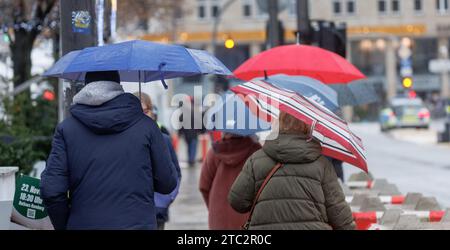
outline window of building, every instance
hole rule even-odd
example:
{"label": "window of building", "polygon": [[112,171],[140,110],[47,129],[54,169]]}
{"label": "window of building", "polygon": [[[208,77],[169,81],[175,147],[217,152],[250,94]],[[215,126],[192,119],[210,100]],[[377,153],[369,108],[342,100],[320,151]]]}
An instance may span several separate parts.
{"label": "window of building", "polygon": [[449,1],[447,0],[436,0],[436,7],[439,13],[444,14],[448,12],[449,6]]}
{"label": "window of building", "polygon": [[428,66],[429,61],[438,58],[438,40],[435,38],[415,38],[412,48],[412,62],[413,70],[415,74],[425,74],[430,73]]}
{"label": "window of building", "polygon": [[252,7],[250,2],[248,1],[244,1],[243,4],[242,9],[244,18],[245,17],[251,17],[252,15]]}
{"label": "window of building", "polygon": [[200,19],[204,19],[206,15],[205,14],[205,6],[201,5],[199,6],[198,7],[198,16]]}
{"label": "window of building", "polygon": [[417,12],[422,12],[422,0],[414,0],[414,11]]}
{"label": "window of building", "polygon": [[384,0],[378,0],[378,12],[382,14],[385,14],[386,12],[386,1]]}
{"label": "window of building", "polygon": [[355,8],[356,8],[355,4],[356,4],[354,0],[350,0],[348,1],[347,2],[347,13],[350,14],[354,14],[355,12]]}
{"label": "window of building", "polygon": [[350,41],[351,53],[351,60],[353,64],[365,74],[368,76],[385,76],[385,58],[386,54],[384,50],[381,46],[377,46],[376,40],[363,40],[359,41]]}
{"label": "window of building", "polygon": [[211,16],[213,17],[217,17],[219,13],[219,6],[217,5],[212,5],[211,8]]}
{"label": "window of building", "polygon": [[333,1],[333,13],[336,14],[341,14],[341,2],[339,1]]}
{"label": "window of building", "polygon": [[206,6],[205,1],[201,0],[200,0],[198,1],[197,2],[197,15],[199,19],[203,19],[206,18]]}
{"label": "window of building", "polygon": [[391,3],[391,8],[393,13],[397,13],[400,12],[400,1],[398,0],[392,0]]}

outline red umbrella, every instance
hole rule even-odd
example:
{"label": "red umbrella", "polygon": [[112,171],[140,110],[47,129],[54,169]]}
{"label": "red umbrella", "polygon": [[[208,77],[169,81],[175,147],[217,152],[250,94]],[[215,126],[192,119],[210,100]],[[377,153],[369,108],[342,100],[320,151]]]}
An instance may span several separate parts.
{"label": "red umbrella", "polygon": [[231,90],[245,99],[244,103],[249,106],[249,109],[262,119],[270,122],[272,118],[277,119],[280,110],[288,113],[311,126],[312,136],[321,143],[323,154],[346,162],[358,167],[366,172],[368,172],[364,148],[361,139],[352,133],[348,127],[347,123],[329,110],[317,103],[296,93],[285,89],[281,89],[262,80],[254,80],[244,84],[235,86]]}
{"label": "red umbrella", "polygon": [[287,45],[283,46],[279,46],[261,53],[247,60],[233,72],[236,77],[247,81],[259,77],[267,76],[281,73],[291,75],[299,75],[308,76],[316,79],[328,84],[337,83],[347,83],[356,80],[365,78],[365,75],[345,59],[337,54],[318,47],[303,45]]}

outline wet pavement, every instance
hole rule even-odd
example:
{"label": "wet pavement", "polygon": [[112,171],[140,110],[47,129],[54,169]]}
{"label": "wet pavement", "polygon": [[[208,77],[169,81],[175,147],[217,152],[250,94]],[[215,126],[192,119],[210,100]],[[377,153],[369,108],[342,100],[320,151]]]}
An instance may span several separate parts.
{"label": "wet pavement", "polygon": [[201,161],[202,155],[201,142],[198,146],[197,155],[198,162],[194,167],[189,167],[187,163],[186,145],[183,140],[180,140],[177,152],[179,158],[182,175],[180,190],[176,199],[169,209],[169,221],[166,225],[165,228],[169,230],[207,230],[208,215],[206,206],[199,190],[199,179],[201,167]]}

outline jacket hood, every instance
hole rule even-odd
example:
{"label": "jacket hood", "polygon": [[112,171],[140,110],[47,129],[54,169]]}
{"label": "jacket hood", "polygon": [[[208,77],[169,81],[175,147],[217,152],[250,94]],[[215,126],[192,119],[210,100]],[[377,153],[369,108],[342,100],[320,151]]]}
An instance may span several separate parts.
{"label": "jacket hood", "polygon": [[276,161],[282,163],[305,163],[312,162],[318,159],[321,155],[321,146],[317,141],[313,140],[308,141],[308,135],[290,134],[279,134],[277,139],[273,140],[266,141],[263,147],[264,152],[270,157]]}
{"label": "jacket hood", "polygon": [[122,132],[133,125],[145,116],[142,109],[139,99],[133,95],[128,93],[123,93],[110,100],[105,102],[100,105],[76,104],[71,107],[70,111],[73,117],[75,118],[95,133],[100,134],[110,134]]}
{"label": "jacket hood", "polygon": [[122,87],[119,83],[111,81],[96,81],[88,84],[78,93],[74,96],[73,101],[74,104],[82,104],[96,106],[100,105],[115,98],[116,97],[124,93],[124,91]]}
{"label": "jacket hood", "polygon": [[245,162],[250,155],[255,151],[261,147],[259,144],[249,137],[233,137],[231,138],[223,139],[214,143],[212,146],[217,158],[224,163],[225,166],[238,167],[242,165],[241,163]]}

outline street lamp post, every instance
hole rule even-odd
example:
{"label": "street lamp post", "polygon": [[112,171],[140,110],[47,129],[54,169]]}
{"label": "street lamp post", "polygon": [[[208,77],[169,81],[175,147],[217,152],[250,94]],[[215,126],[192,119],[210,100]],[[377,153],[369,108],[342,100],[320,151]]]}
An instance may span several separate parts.
{"label": "street lamp post", "polygon": [[218,10],[216,15],[214,18],[212,34],[211,41],[212,53],[214,56],[216,52],[217,36],[218,30],[218,26],[220,23],[222,14],[227,10],[230,5],[236,1],[237,0],[227,0]]}

